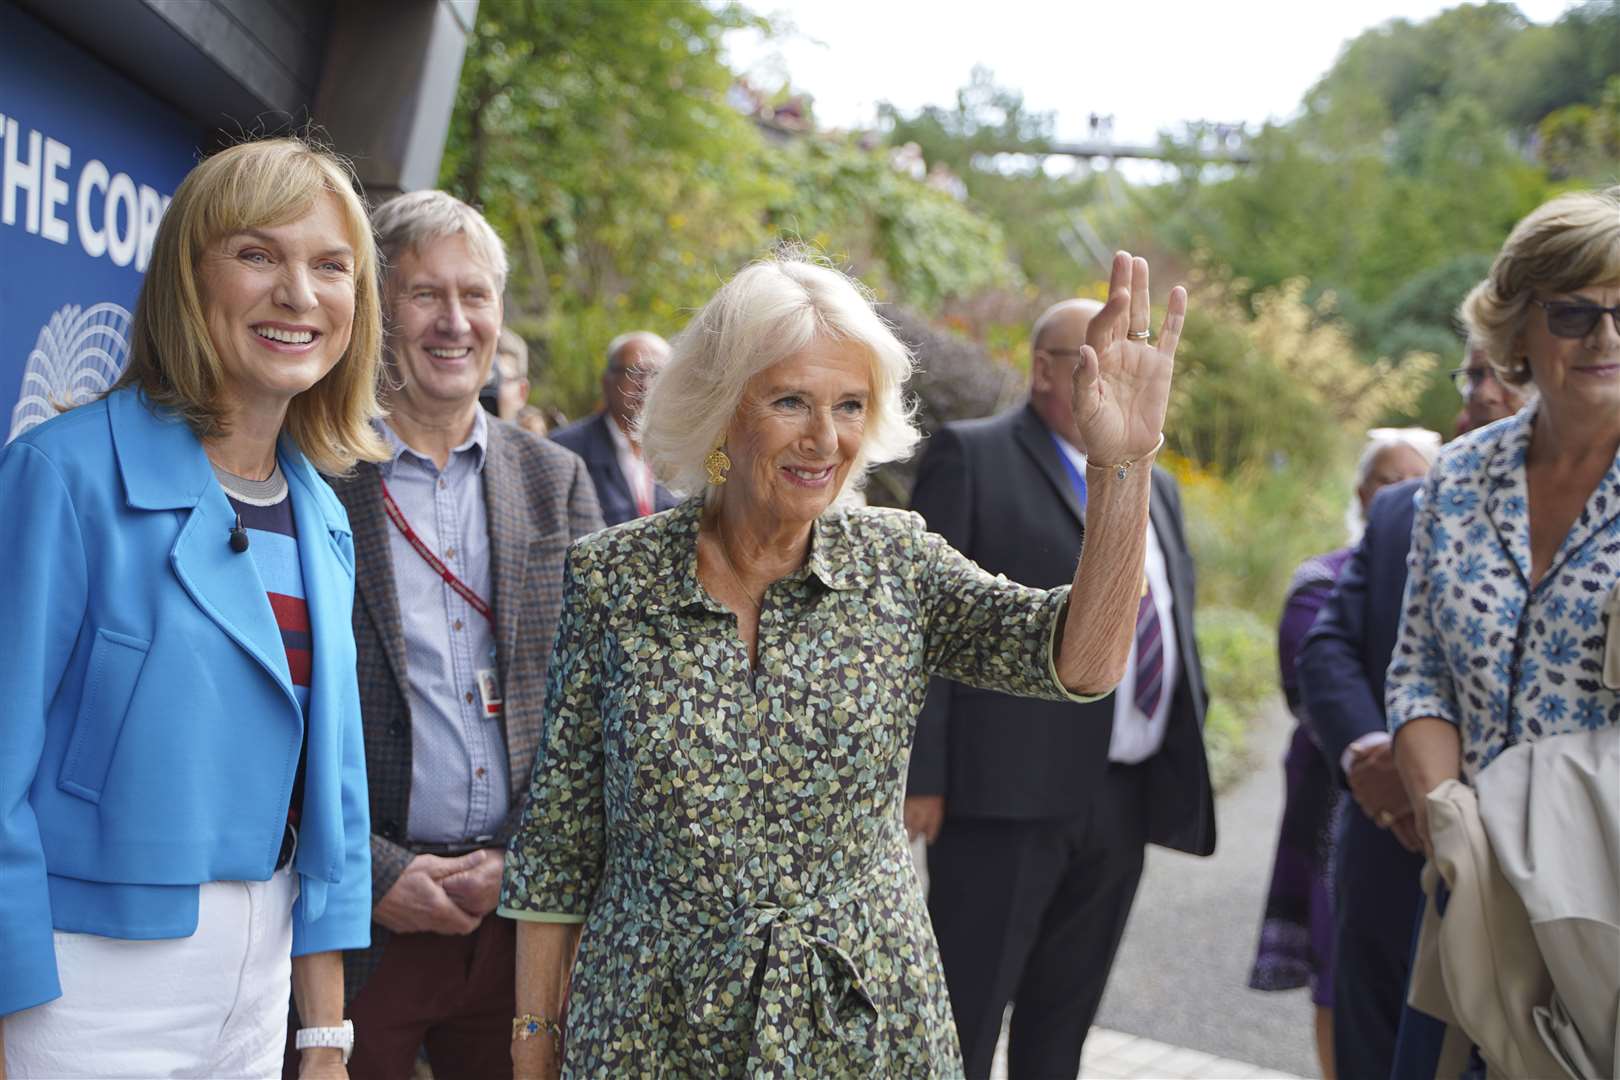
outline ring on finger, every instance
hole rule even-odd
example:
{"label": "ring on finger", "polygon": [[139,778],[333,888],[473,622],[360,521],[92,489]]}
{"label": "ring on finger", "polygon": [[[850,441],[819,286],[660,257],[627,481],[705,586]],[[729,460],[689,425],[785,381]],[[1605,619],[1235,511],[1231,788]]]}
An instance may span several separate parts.
{"label": "ring on finger", "polygon": [[1126,335],[1128,339],[1141,341],[1149,339],[1151,335],[1151,331],[1145,328],[1140,330],[1130,330]]}
{"label": "ring on finger", "polygon": [[1388,809],[1379,811],[1378,818],[1378,823],[1381,827],[1388,828],[1394,823],[1395,817]]}

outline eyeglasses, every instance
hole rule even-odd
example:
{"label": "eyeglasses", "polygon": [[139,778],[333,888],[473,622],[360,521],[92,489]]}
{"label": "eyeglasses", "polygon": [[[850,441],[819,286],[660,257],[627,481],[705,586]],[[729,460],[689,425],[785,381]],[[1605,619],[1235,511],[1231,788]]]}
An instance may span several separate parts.
{"label": "eyeglasses", "polygon": [[640,367],[626,367],[613,365],[608,368],[608,373],[616,378],[638,384],[646,381],[653,373],[652,369]]}
{"label": "eyeglasses", "polygon": [[1614,321],[1616,330],[1620,332],[1620,305],[1605,307],[1582,301],[1546,301],[1532,298],[1532,302],[1546,311],[1548,329],[1555,336],[1570,339],[1581,339],[1591,334],[1597,327],[1603,315],[1608,314]]}
{"label": "eyeglasses", "polygon": [[1483,366],[1476,367],[1461,367],[1451,370],[1448,374],[1458,393],[1466,399],[1482,384],[1488,379],[1494,379],[1494,373],[1489,367]]}
{"label": "eyeglasses", "polygon": [[1061,359],[1077,359],[1082,356],[1082,351],[1077,348],[1064,348],[1042,347],[1038,350]]}

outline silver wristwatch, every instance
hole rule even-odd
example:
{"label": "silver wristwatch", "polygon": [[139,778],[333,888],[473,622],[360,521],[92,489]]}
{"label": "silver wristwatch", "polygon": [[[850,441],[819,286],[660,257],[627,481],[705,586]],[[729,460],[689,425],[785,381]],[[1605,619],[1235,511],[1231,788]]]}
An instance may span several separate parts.
{"label": "silver wristwatch", "polygon": [[352,1021],[345,1019],[340,1027],[303,1028],[298,1030],[295,1037],[295,1048],[300,1051],[313,1048],[336,1048],[342,1051],[343,1062],[346,1066],[351,1056],[354,1044],[354,1030]]}

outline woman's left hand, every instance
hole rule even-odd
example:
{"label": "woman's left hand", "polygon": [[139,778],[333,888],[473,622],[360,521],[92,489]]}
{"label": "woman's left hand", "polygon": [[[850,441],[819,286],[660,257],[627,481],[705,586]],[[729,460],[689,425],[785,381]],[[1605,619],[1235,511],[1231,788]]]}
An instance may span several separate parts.
{"label": "woman's left hand", "polygon": [[1179,285],[1170,292],[1165,319],[1156,341],[1140,335],[1150,330],[1149,266],[1146,260],[1121,251],[1114,256],[1106,304],[1090,323],[1074,374],[1073,416],[1090,461],[1103,466],[1135,460],[1154,451],[1163,430],[1176,351],[1185,318],[1187,292]]}

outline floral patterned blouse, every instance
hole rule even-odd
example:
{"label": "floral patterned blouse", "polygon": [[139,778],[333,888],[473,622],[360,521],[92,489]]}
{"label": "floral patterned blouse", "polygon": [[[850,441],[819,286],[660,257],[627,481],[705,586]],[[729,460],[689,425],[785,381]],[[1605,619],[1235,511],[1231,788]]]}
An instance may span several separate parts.
{"label": "floral patterned blouse", "polygon": [[1538,405],[1533,402],[1515,415],[1448,445],[1419,495],[1401,628],[1387,681],[1386,702],[1391,730],[1417,717],[1436,717],[1460,725],[1464,778],[1468,781],[1513,743],[1620,723],[1620,694],[1601,685],[1608,621],[1605,602],[1620,580],[1620,457],[1600,481],[1533,592],[1528,585],[1531,566],[1526,458]]}
{"label": "floral patterned blouse", "polygon": [[807,565],[766,590],[753,671],[733,615],[703,589],[696,575],[700,499],[593,535],[572,548],[546,706],[546,731],[521,824],[508,852],[501,909],[508,917],[585,921],[568,1008],[565,1076],[941,1077],[962,1074],[958,1045],[931,927],[908,853],[900,812],[914,724],[932,674],[1019,695],[1069,699],[1056,676],[1051,652],[1069,589],[1035,590],[983,573],[911,514],[892,510],[831,510],[814,524]]}

